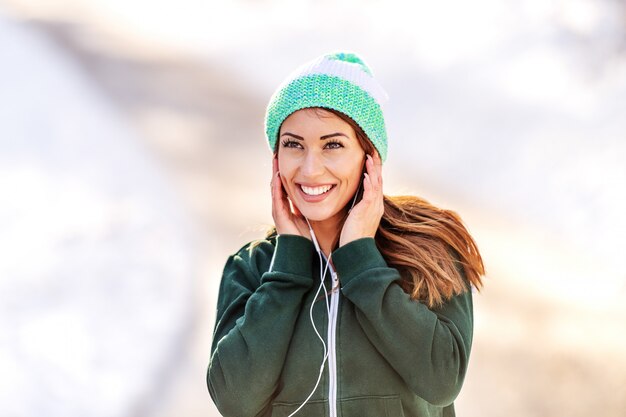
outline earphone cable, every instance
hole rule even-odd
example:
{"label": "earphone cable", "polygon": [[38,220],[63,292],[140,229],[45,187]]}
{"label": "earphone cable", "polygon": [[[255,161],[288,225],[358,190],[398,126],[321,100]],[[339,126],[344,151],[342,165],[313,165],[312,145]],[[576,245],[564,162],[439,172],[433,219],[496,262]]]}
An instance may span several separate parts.
{"label": "earphone cable", "polygon": [[310,230],[311,236],[319,258],[320,266],[320,284],[313,298],[309,312],[310,320],[315,333],[322,344],[323,348],[323,358],[317,380],[311,392],[298,408],[287,417],[291,417],[298,413],[311,398],[319,385],[329,355],[329,351],[326,343],[315,325],[313,315],[313,308],[316,300],[321,290],[324,290],[325,303],[328,316],[330,316],[330,306],[328,298],[328,293],[324,281],[325,277],[330,265],[330,260],[327,260],[326,264],[324,267],[321,251],[315,235],[311,226],[307,218],[305,217]]}

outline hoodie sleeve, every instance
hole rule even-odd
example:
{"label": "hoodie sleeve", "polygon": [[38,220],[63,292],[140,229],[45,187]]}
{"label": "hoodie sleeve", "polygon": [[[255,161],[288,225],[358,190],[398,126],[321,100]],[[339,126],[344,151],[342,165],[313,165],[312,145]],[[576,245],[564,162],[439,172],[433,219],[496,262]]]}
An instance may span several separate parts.
{"label": "hoodie sleeve", "polygon": [[[212,398],[222,415],[226,417],[250,417],[258,415],[270,404],[272,396],[276,390],[301,303],[305,294],[312,287],[313,280],[311,275],[312,245],[311,241],[303,237],[291,235],[279,235],[270,265],[271,252],[263,249],[268,247],[269,243],[262,243],[263,247],[252,249],[245,247],[235,255],[231,256],[226,263],[219,291],[217,313],[210,360],[207,373],[207,385]],[[271,272],[264,272],[271,268]]]}
{"label": "hoodie sleeve", "polygon": [[432,310],[422,303],[411,299],[396,282],[401,278],[397,270],[388,266],[376,246],[373,238],[362,238],[349,243],[338,249],[331,255],[342,286],[342,293],[355,307],[357,320],[370,341],[417,395],[433,405],[446,406],[452,403],[460,391],[466,372],[472,340],[473,324],[472,294],[469,290],[448,300],[442,307]]}

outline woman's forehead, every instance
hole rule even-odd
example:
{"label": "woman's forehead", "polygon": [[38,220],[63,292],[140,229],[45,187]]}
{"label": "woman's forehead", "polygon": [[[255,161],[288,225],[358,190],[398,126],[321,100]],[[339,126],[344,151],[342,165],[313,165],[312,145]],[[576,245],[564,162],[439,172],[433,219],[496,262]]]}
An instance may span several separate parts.
{"label": "woman's forehead", "polygon": [[334,128],[342,128],[340,130],[353,131],[352,127],[340,117],[329,111],[321,108],[305,108],[297,111],[289,115],[281,125],[281,132],[286,126],[308,128],[316,127],[331,126]]}

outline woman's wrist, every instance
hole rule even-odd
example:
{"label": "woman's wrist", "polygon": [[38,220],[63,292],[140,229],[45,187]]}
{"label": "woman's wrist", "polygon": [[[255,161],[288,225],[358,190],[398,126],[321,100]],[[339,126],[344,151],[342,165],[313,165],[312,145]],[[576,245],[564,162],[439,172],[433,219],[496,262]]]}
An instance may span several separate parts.
{"label": "woman's wrist", "polygon": [[313,257],[313,246],[311,241],[305,237],[300,235],[284,234],[278,234],[276,238],[276,245],[273,257],[272,266],[272,271],[276,271],[305,276],[310,275],[310,267]]}

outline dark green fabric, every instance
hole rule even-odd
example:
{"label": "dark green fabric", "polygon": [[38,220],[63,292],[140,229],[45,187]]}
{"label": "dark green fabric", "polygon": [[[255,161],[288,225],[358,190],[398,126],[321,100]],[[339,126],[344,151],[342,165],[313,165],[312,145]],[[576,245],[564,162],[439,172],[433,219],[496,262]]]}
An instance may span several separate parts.
{"label": "dark green fabric", "polygon": [[[341,283],[337,332],[337,411],[339,417],[390,417],[455,416],[453,403],[462,385],[467,367],[472,338],[473,312],[471,291],[455,296],[439,309],[431,310],[421,303],[411,300],[396,283],[401,277],[396,269],[388,267],[372,238],[364,238],[349,243],[333,252],[331,258]],[[208,391],[224,417],[287,416],[303,402],[314,387],[323,358],[323,348],[310,323],[309,310],[319,283],[319,258],[311,241],[301,236],[282,235],[246,245],[227,260],[220,287],[215,328],[207,377]],[[309,402],[295,416],[328,416],[328,377],[326,369],[319,386]],[[327,330],[326,304],[323,296],[314,301],[313,316],[318,331],[326,340]],[[331,288],[329,272],[326,287]]]}

